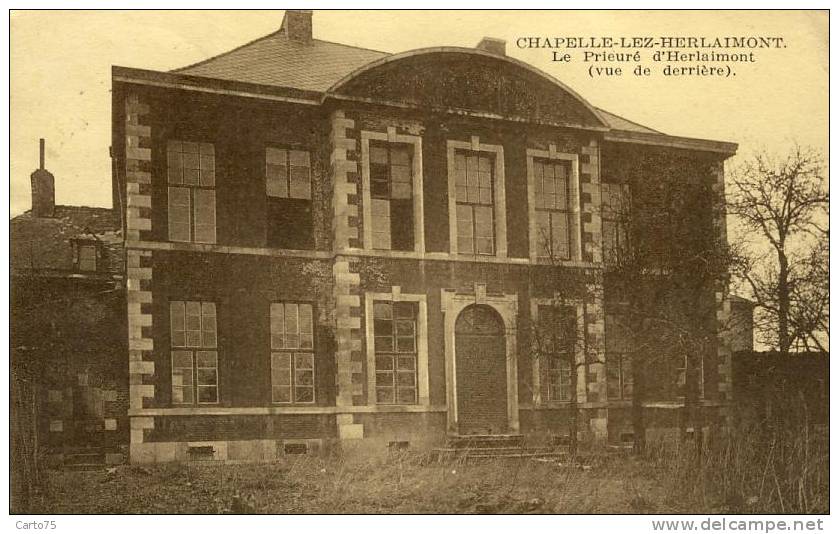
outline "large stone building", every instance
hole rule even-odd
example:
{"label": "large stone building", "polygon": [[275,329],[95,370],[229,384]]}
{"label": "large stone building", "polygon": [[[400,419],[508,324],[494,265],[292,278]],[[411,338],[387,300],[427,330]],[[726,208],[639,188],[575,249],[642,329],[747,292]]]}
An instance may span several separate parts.
{"label": "large stone building", "polygon": [[[504,41],[484,39],[474,48],[437,47],[390,54],[313,39],[311,12],[287,11],[279,31],[205,61],[169,72],[113,67],[114,204],[122,213],[127,253],[128,364],[130,372],[131,458],[138,463],[210,456],[217,459],[270,459],[287,451],[330,444],[372,451],[392,446],[431,447],[453,435],[520,434],[533,441],[562,433],[572,397],[580,408],[578,435],[595,441],[620,440],[628,431],[632,380],[617,339],[611,340],[604,272],[622,234],[603,209],[603,200],[619,196],[629,173],[643,173],[648,182],[680,175],[718,192],[723,185],[723,163],[737,148],[730,143],[668,136],[596,108],[556,78],[506,55]],[[702,403],[717,417],[725,407],[730,383],[730,360],[723,343],[703,358]],[[561,321],[585,340],[573,359],[534,357],[534,338],[559,308]],[[679,404],[678,385],[661,389],[661,400],[648,408],[665,412]],[[696,231],[724,234],[724,226],[707,205],[708,225]],[[718,319],[727,312],[720,287],[709,292]]]}

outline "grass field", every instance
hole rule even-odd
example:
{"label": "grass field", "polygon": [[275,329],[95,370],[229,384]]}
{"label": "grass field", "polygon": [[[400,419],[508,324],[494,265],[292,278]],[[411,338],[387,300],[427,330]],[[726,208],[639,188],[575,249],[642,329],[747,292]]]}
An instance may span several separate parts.
{"label": "grass field", "polygon": [[577,464],[526,459],[432,462],[425,457],[407,452],[367,461],[300,456],[269,464],[222,464],[200,463],[121,467],[98,471],[49,471],[42,490],[33,498],[32,511],[42,513],[779,513],[825,513],[828,509],[827,439],[796,440],[781,447],[774,443],[731,441],[710,449],[699,462],[688,447],[650,452],[643,458],[602,454],[580,457]]}

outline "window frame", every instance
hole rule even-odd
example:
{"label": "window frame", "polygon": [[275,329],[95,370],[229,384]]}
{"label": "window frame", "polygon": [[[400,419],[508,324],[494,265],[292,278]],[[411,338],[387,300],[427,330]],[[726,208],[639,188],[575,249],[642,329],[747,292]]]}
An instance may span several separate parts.
{"label": "window frame", "polygon": [[[169,350],[170,354],[171,404],[177,406],[218,405],[220,401],[220,382],[218,314],[218,306],[215,301],[199,300],[184,300],[174,299],[169,301]],[[176,369],[187,369],[183,366],[175,367],[175,353],[184,353],[190,355],[191,384],[187,385],[191,389],[192,402],[175,402],[175,388],[186,388],[187,386],[175,384]],[[210,367],[198,367],[199,353],[213,354],[215,359],[215,384],[199,384],[199,370],[214,369]],[[197,332],[188,328],[188,304],[199,304],[199,327],[197,331],[201,342],[197,345],[189,343],[189,332]],[[175,344],[175,336],[173,306],[178,303],[182,304],[184,308],[184,344]],[[205,329],[204,324],[205,317],[204,310],[205,305],[212,306],[213,310],[212,316],[214,320],[213,330]],[[215,388],[215,401],[200,401],[200,389],[202,388]],[[205,346],[204,339],[205,332],[212,332],[215,337],[214,343]]]}
{"label": "window frame", "polygon": [[[682,401],[686,399],[686,382],[687,360],[688,356],[687,355],[676,363],[676,375],[674,383],[675,388],[676,398]],[[699,381],[698,386],[698,399],[701,400],[705,399],[705,378],[704,374],[705,370],[705,358],[700,354],[699,361],[699,365],[698,369],[694,369],[694,372],[698,372]]]}
{"label": "window frame", "polygon": [[[536,230],[537,250],[535,255],[539,258],[544,258],[562,261],[569,261],[573,258],[572,245],[572,231],[571,224],[572,220],[571,207],[571,185],[572,165],[565,163],[566,160],[559,158],[550,158],[534,157],[532,160],[533,170],[534,196],[536,203],[534,207],[536,220],[534,226]],[[561,166],[568,170],[564,181],[565,186],[563,194],[565,201],[564,207],[539,207],[535,194],[537,190],[536,169],[538,165],[551,166],[553,174],[554,188],[556,188],[556,167]],[[567,254],[560,256],[554,249],[555,238],[554,233],[554,217],[561,217],[565,219],[565,249]],[[545,247],[539,244],[542,238],[540,230],[539,219],[539,214],[547,214],[548,220],[550,250],[545,254]],[[544,168],[542,181],[544,193]],[[555,196],[559,192],[555,189]]]}
{"label": "window frame", "polygon": [[[380,132],[363,130],[360,134],[361,138],[361,195],[362,225],[361,246],[366,250],[373,250],[385,254],[396,254],[408,252],[423,253],[425,249],[423,190],[422,137],[408,134],[398,134],[395,127],[387,127],[386,132]],[[373,225],[371,183],[370,142],[374,143],[405,144],[412,146],[411,161],[411,168],[414,247],[409,251],[404,251],[389,249],[378,249],[373,247]]]}
{"label": "window frame", "polygon": [[[216,171],[216,154],[215,143],[200,141],[194,141],[170,138],[166,140],[167,212],[167,239],[171,242],[214,244],[218,242],[217,200],[216,189],[218,178]],[[208,240],[196,240],[196,192],[204,194],[212,193],[212,238]],[[173,200],[176,196],[173,191],[185,191],[189,201],[187,208],[189,215],[189,240],[173,238],[173,229],[174,225],[172,220],[173,208]],[[192,154],[182,150],[175,152],[169,147],[176,143],[180,144],[182,149],[185,143],[197,145],[199,150],[197,154],[199,163],[199,169],[190,169],[198,171],[198,182],[194,184],[187,184],[184,171],[187,168],[183,166],[183,154]],[[212,185],[204,185],[204,175],[201,167],[204,155],[201,151],[204,146],[212,147]],[[172,171],[170,153],[181,154],[181,183],[172,181]],[[182,204],[175,207],[183,207]]]}
{"label": "window frame", "polygon": [[[269,357],[268,366],[270,386],[270,404],[275,405],[315,405],[318,397],[317,386],[317,371],[315,324],[316,310],[315,305],[312,301],[295,300],[280,300],[269,302]],[[283,305],[283,337],[285,346],[287,306],[292,305],[298,306],[298,312],[296,322],[296,336],[298,340],[297,347],[274,347],[274,318],[273,309],[275,305]],[[302,334],[301,329],[299,309],[300,305],[309,306],[311,317],[311,347],[304,347],[298,342]],[[277,355],[288,355],[289,361],[289,384],[274,385],[274,362]],[[289,401],[275,400],[274,391],[275,387],[289,387]],[[297,401],[297,388],[311,388],[312,394],[310,401]],[[311,385],[297,383],[297,371],[311,371]],[[311,369],[303,368],[298,368],[297,355],[308,355],[311,359]]]}
{"label": "window frame", "polygon": [[[102,258],[102,244],[96,239],[82,239],[72,239],[73,255],[73,267],[75,272],[80,273],[95,273],[100,272],[100,261]],[[88,269],[82,268],[82,249],[92,249],[93,253],[93,269]]]}
{"label": "window frame", "polygon": [[607,241],[608,237],[607,226],[613,226],[614,242],[611,246],[614,254],[619,254],[621,250],[628,248],[628,235],[625,220],[621,220],[621,214],[614,211],[615,203],[614,199],[619,198],[618,203],[622,205],[631,202],[629,187],[627,183],[603,182],[601,186],[601,196],[602,260],[605,265],[614,265],[617,259],[607,254]]}
{"label": "window frame", "polygon": [[529,256],[532,262],[544,263],[550,259],[540,255],[536,215],[535,180],[534,159],[551,160],[561,160],[570,162],[570,173],[568,177],[567,197],[568,201],[568,212],[569,259],[557,261],[571,263],[582,261],[582,229],[580,195],[580,167],[578,154],[558,152],[556,144],[550,143],[547,150],[527,148],[526,152],[527,168],[528,227],[529,231]]}
{"label": "window frame", "polygon": [[[575,327],[579,335],[586,337],[585,306],[581,299],[567,299],[557,295],[553,297],[539,297],[530,299],[530,315],[532,324],[538,328],[539,322],[539,306],[562,306],[573,310],[575,318]],[[550,383],[543,384],[551,370],[551,365],[545,366],[541,358],[532,358],[532,401],[535,406],[559,407],[567,404],[571,399],[564,401],[552,399]],[[579,343],[573,348],[574,354],[574,364],[571,368],[571,372],[577,372],[577,403],[586,401],[586,365],[579,365],[585,361],[586,357],[585,350],[588,340],[583,338],[584,343]],[[548,393],[543,395],[543,390]]]}
{"label": "window frame", "polygon": [[[632,331],[626,323],[626,313],[622,303],[619,312],[606,313],[604,317],[604,352],[606,360],[605,367],[607,401],[631,400],[634,393],[634,383],[631,366],[632,360],[631,347],[625,344],[630,342],[621,336]],[[619,395],[615,396],[610,394],[609,388],[610,376],[610,371],[613,367],[616,358],[617,360],[617,374]],[[626,389],[627,384],[632,388],[632,394],[626,395]],[[627,362],[629,366],[629,375],[626,374],[626,366]]]}
{"label": "window frame", "polygon": [[[266,197],[269,199],[292,200],[296,200],[312,202],[313,198],[312,164],[313,156],[312,152],[308,147],[270,143],[265,145],[262,155]],[[280,150],[286,152],[286,157],[285,196],[271,194],[269,190],[269,165],[268,156],[269,150]],[[292,152],[300,152],[306,154],[308,162],[308,177],[308,197],[292,196]],[[302,166],[293,166],[299,168]]]}
{"label": "window frame", "polygon": [[[394,249],[392,225],[393,213],[393,200],[409,200],[413,206],[413,145],[402,143],[394,143],[377,140],[371,140],[369,147],[368,160],[370,171],[370,184],[371,222],[372,240],[370,246],[376,250],[403,250],[401,249]],[[394,146],[407,147],[409,162],[407,166],[409,172],[410,198],[398,198],[393,195],[394,184],[393,161]],[[382,180],[377,180],[372,171],[374,164],[370,155],[374,148],[382,148],[386,153],[387,178],[385,181],[387,189],[387,193],[383,195],[374,193],[374,185]],[[387,202],[388,211],[387,218],[387,236],[388,244],[387,248],[376,246],[376,235],[384,233],[376,230],[376,219],[377,215],[375,205],[376,201]],[[413,212],[411,221],[413,224]]]}
{"label": "window frame", "polygon": [[[391,293],[377,293],[369,292],[364,295],[365,338],[367,372],[367,405],[372,406],[430,406],[428,360],[429,362],[427,339],[428,327],[427,299],[425,294],[403,294],[399,286],[393,286]],[[374,306],[376,302],[388,302],[392,303],[405,302],[415,303],[417,311],[415,333],[416,359],[415,369],[416,381],[416,402],[412,404],[378,404],[376,394],[376,362],[374,316]]]}
{"label": "window frame", "polygon": [[[419,309],[415,302],[384,300],[374,300],[373,305],[374,310],[373,317],[373,343],[376,362],[372,372],[376,374],[374,396],[376,405],[418,405],[419,393],[418,380],[419,344],[417,339],[418,335]],[[399,335],[399,323],[406,323],[410,321],[412,325],[412,332],[410,337],[412,344],[412,350],[401,350],[399,346],[400,339],[405,339],[409,336]],[[389,321],[391,330],[390,335],[381,335],[376,329],[376,321]],[[377,305],[386,305],[390,307],[390,318],[382,318],[376,317],[376,309]],[[412,318],[398,316],[397,311],[398,305],[409,305],[412,309]],[[392,389],[392,402],[379,401],[379,389]],[[412,377],[412,385],[400,387],[399,374],[411,373]],[[399,393],[405,389],[413,389],[413,399],[409,402],[403,402]],[[379,384],[378,378],[381,373],[391,376],[391,387],[386,387]],[[381,350],[377,347],[379,338],[391,340],[391,350]],[[400,360],[405,358],[412,358],[412,369],[400,369]],[[377,362],[381,358],[390,359],[391,369],[380,369]]]}
{"label": "window frame", "polygon": [[[448,207],[449,215],[449,251],[451,255],[457,255],[465,257],[486,257],[507,258],[507,250],[506,197],[504,163],[504,150],[502,145],[482,144],[478,136],[472,136],[468,142],[451,140],[447,140]],[[457,151],[476,152],[488,152],[492,154],[493,163],[492,172],[492,188],[493,240],[493,254],[460,253],[458,249],[458,233],[456,173],[455,161]]]}
{"label": "window frame", "polygon": [[[484,155],[477,151],[455,150],[454,156],[455,160],[455,167],[454,171],[457,175],[457,162],[458,157],[464,157],[466,166],[464,170],[465,174],[466,184],[462,186],[457,186],[457,176],[455,178],[456,229],[458,254],[470,256],[494,256],[496,249],[496,224],[494,210],[495,189],[493,168],[494,164],[493,157]],[[478,247],[478,222],[477,212],[479,208],[489,211],[491,232],[490,241],[492,246],[490,252],[479,252]],[[460,242],[461,236],[461,225],[460,210],[464,207],[469,210],[470,220],[469,227],[472,250],[468,252],[461,250]],[[468,183],[469,169],[469,162],[472,157],[477,158],[479,181],[477,185],[478,200],[474,201],[469,200],[469,187]],[[482,202],[480,194],[483,188],[480,183],[481,163],[482,159],[489,160],[490,183],[489,188],[489,203]],[[457,191],[459,187],[465,187],[467,198],[463,200],[457,198]],[[480,238],[486,239],[487,235]]]}

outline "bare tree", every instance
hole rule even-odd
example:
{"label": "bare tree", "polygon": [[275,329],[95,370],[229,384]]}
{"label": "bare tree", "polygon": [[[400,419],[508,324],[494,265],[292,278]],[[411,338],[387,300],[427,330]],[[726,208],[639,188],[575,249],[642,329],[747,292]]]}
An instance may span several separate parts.
{"label": "bare tree", "polygon": [[730,177],[729,213],[735,215],[751,242],[740,249],[741,256],[736,273],[738,280],[746,286],[758,308],[755,329],[763,342],[778,349],[783,356],[793,350],[825,349],[828,330],[828,207],[829,199],[822,155],[815,150],[794,146],[784,157],[778,157],[763,151],[742,164]]}
{"label": "bare tree", "polygon": [[[689,437],[688,428],[693,428],[695,437],[700,435],[705,422],[701,406],[705,362],[712,358],[718,344],[719,326],[716,314],[716,294],[725,294],[731,260],[727,244],[717,225],[724,216],[724,202],[711,179],[720,163],[712,159],[703,160],[662,152],[640,156],[622,184],[609,184],[620,191],[619,202],[604,203],[604,221],[611,221],[610,229],[604,232],[607,294],[616,295],[609,300],[619,303],[622,330],[627,333],[633,385],[632,406],[634,448],[637,453],[644,451],[646,430],[644,403],[674,396],[684,398],[683,436]],[[661,385],[668,380],[676,386],[668,391]],[[701,446],[701,437],[697,437],[697,446]]]}
{"label": "bare tree", "polygon": [[587,342],[585,327],[578,324],[578,306],[583,309],[601,296],[601,292],[593,288],[603,286],[592,279],[593,273],[563,266],[553,247],[544,244],[550,243],[550,239],[543,235],[538,241],[543,244],[548,265],[542,268],[547,287],[558,289],[543,305],[538,306],[536,319],[532,322],[530,330],[531,348],[530,357],[539,363],[540,373],[546,383],[540,383],[539,395],[543,397],[543,401],[558,401],[567,402],[568,417],[565,431],[568,435],[568,451],[571,458],[575,457],[578,451],[579,411],[578,385],[580,371],[587,372],[590,365],[604,362]]}

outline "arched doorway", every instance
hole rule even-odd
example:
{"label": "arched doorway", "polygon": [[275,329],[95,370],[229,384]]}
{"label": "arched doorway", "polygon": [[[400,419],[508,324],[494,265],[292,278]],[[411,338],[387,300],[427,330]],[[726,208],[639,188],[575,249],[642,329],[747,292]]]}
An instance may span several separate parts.
{"label": "arched doorway", "polygon": [[458,315],[455,325],[455,356],[458,434],[502,434],[508,432],[508,414],[506,345],[503,319],[491,307],[484,305],[470,305]]}

